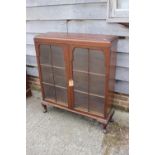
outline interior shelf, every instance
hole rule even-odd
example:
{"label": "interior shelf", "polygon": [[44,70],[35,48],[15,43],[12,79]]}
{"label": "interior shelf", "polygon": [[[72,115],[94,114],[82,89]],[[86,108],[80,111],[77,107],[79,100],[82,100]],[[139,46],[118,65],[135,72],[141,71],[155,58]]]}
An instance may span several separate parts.
{"label": "interior shelf", "polygon": [[58,88],[67,89],[67,88],[59,85],[55,85],[50,83],[42,82],[43,84],[56,87]]}
{"label": "interior shelf", "polygon": [[80,70],[72,70],[75,72],[83,73],[92,75],[101,76],[105,77],[105,74],[103,74],[91,72]]}
{"label": "interior shelf", "polygon": [[105,96],[100,95],[92,93],[90,93],[82,91],[75,89],[74,88],[74,92],[76,92],[84,94],[93,96],[103,98],[105,98]]}
{"label": "interior shelf", "polygon": [[49,67],[53,68],[60,69],[64,70],[66,68],[64,67],[56,66],[45,64],[39,64],[44,67]]}

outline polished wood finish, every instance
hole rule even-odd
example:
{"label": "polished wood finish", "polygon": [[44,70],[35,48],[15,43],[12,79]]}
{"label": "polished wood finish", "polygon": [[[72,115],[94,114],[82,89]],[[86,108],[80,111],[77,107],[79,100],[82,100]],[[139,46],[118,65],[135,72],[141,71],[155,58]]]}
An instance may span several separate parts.
{"label": "polished wood finish", "polygon": [[41,87],[42,97],[43,97],[42,104],[46,113],[47,109],[46,105],[51,105],[60,108],[82,115],[95,119],[100,122],[104,124],[103,128],[106,129],[108,123],[111,119],[113,114],[112,106],[114,86],[116,59],[117,38],[116,36],[88,34],[64,33],[47,33],[39,35],[34,38],[37,59],[39,75]]}

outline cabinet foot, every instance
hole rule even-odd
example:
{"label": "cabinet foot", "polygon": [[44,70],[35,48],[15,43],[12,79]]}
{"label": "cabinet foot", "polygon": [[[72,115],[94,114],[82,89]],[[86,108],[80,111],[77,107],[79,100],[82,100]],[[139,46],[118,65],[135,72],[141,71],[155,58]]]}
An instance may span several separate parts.
{"label": "cabinet foot", "polygon": [[106,135],[107,131],[107,124],[103,124],[103,133],[105,133]]}
{"label": "cabinet foot", "polygon": [[114,121],[114,119],[112,117],[109,122],[113,123]]}
{"label": "cabinet foot", "polygon": [[42,104],[43,109],[43,113],[46,113],[47,111],[47,105]]}

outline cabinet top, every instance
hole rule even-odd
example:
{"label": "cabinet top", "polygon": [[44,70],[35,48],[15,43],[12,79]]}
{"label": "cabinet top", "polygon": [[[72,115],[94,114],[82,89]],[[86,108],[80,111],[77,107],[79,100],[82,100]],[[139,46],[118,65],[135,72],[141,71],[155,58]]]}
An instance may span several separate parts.
{"label": "cabinet top", "polygon": [[118,38],[117,36],[108,35],[98,34],[92,34],[76,33],[66,33],[52,32],[48,32],[50,33],[46,33],[35,36],[34,40],[37,41],[47,40],[50,41],[55,41],[63,43],[84,43],[82,42],[90,43],[105,43],[103,44],[107,43],[107,44],[112,42],[114,40]]}

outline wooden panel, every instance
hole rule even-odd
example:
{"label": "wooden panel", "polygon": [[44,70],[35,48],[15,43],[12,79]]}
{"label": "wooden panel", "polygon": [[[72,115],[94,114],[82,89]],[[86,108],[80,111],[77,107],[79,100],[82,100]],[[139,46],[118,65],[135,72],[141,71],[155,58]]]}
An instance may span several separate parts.
{"label": "wooden panel", "polygon": [[124,26],[120,24],[110,24],[108,23],[104,20],[83,20],[75,21],[77,20],[72,20],[68,22],[68,32],[83,33],[100,34],[116,35],[119,36],[128,36],[129,34],[129,29]]}
{"label": "wooden panel", "polygon": [[26,48],[26,55],[36,56],[36,53],[34,45],[28,45],[27,43]]}
{"label": "wooden panel", "polygon": [[127,53],[117,53],[117,64],[116,65],[121,67],[125,67],[128,68],[129,66],[129,54]]}
{"label": "wooden panel", "polygon": [[124,93],[125,94],[129,94],[129,82],[121,81],[115,81],[115,92]]}
{"label": "wooden panel", "polygon": [[27,29],[26,31],[30,33],[39,33],[54,32],[67,32],[66,21],[27,21],[26,25]]}
{"label": "wooden panel", "polygon": [[37,61],[35,56],[27,55],[26,56],[26,64],[29,65],[33,66],[37,66]]}
{"label": "wooden panel", "polygon": [[26,67],[26,70],[28,75],[38,77],[38,68],[36,67]]}
{"label": "wooden panel", "polygon": [[115,79],[125,81],[129,81],[129,69],[124,67],[117,67],[116,70],[116,74]]}
{"label": "wooden panel", "polygon": [[75,19],[106,19],[106,15],[107,3],[95,3],[91,4],[86,4],[68,5],[51,6],[33,7],[27,8],[27,20],[58,20]]}
{"label": "wooden panel", "polygon": [[117,50],[118,52],[129,53],[129,38],[127,37],[124,39],[118,39]]}
{"label": "wooden panel", "polygon": [[26,5],[27,7],[38,6],[43,6],[54,5],[58,5],[73,4],[77,4],[90,3],[105,2],[107,2],[107,0],[26,0]]}

